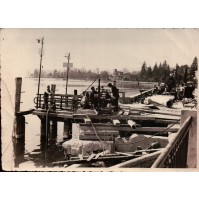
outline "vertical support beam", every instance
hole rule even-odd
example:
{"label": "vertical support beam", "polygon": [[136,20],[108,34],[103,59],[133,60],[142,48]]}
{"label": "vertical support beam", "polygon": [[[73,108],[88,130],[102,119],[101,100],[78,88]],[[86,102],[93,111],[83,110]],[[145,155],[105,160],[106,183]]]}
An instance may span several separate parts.
{"label": "vertical support beam", "polygon": [[181,125],[183,124],[186,119],[190,116],[192,117],[192,120],[189,132],[188,141],[187,159],[187,167],[190,168],[196,168],[197,166],[197,110],[193,109],[192,110],[188,109],[185,109],[181,111]]}
{"label": "vertical support beam", "polygon": [[51,84],[51,90],[52,94],[51,92],[50,103],[51,105],[53,110],[56,110],[56,105],[54,97],[56,89],[56,85],[55,84]]}
{"label": "vertical support beam", "polygon": [[25,117],[22,115],[17,115],[15,116],[14,125],[14,137],[17,139],[19,139],[24,138],[25,140]]}
{"label": "vertical support beam", "polygon": [[122,92],[122,103],[125,104],[125,92]]}
{"label": "vertical support beam", "polygon": [[74,113],[78,108],[78,100],[77,93],[78,93],[76,89],[74,91],[74,96],[72,100],[72,109]]}
{"label": "vertical support beam", "polygon": [[15,78],[16,91],[15,92],[15,116],[16,114],[16,113],[20,111],[20,105],[21,97],[21,93],[22,79],[21,77],[16,77],[18,78]]}
{"label": "vertical support beam", "polygon": [[[46,138],[46,132],[48,130],[49,131],[49,121],[47,122],[48,126],[48,127],[46,127],[46,123],[46,117],[41,117],[41,121],[40,128],[41,138]],[[48,129],[46,131],[46,128]]]}
{"label": "vertical support beam", "polygon": [[55,120],[51,120],[50,123],[49,134],[50,138],[56,138],[57,136],[57,121]]}
{"label": "vertical support beam", "polygon": [[22,115],[17,115],[17,112],[21,111],[20,110],[21,94],[22,78],[20,77],[16,77],[18,78],[15,78],[16,89],[15,94],[15,111],[14,128],[14,136],[16,139],[25,138],[25,117]]}
{"label": "vertical support beam", "polygon": [[100,94],[101,96],[100,91],[100,81],[101,81],[99,76],[98,83],[98,108],[102,107],[101,106],[101,105],[100,102],[101,104],[100,98]]}
{"label": "vertical support beam", "polygon": [[25,141],[23,139],[19,140],[15,138],[13,140],[14,159],[14,165],[15,167],[19,167],[19,164],[23,162],[24,161],[25,145]]}

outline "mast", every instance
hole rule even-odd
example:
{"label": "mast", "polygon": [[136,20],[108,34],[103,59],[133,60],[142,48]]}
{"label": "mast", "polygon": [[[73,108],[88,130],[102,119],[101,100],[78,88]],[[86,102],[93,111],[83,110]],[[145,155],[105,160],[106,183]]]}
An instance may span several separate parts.
{"label": "mast", "polygon": [[69,67],[70,58],[70,54],[69,52],[68,56],[64,56],[67,57],[68,61],[67,65],[67,69],[66,82],[66,94],[67,96],[67,91],[68,81]]}
{"label": "mast", "polygon": [[[40,84],[41,70],[42,66],[42,61],[43,51],[44,37],[44,35],[41,40],[41,43],[42,47],[41,45],[40,59],[40,65],[39,76],[38,87],[38,91],[37,93],[39,96]],[[40,43],[40,40],[38,40],[38,43]]]}

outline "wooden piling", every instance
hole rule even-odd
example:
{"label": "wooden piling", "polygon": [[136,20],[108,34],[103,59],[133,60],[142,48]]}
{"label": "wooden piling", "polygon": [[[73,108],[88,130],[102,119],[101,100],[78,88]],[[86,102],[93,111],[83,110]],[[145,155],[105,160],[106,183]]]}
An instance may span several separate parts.
{"label": "wooden piling", "polygon": [[122,92],[122,102],[124,105],[125,101],[125,92]]}
{"label": "wooden piling", "polygon": [[49,134],[51,138],[56,138],[57,136],[57,121],[55,120],[51,120],[50,123]]}
{"label": "wooden piling", "polygon": [[15,114],[14,125],[14,136],[16,139],[25,138],[25,117],[22,115],[16,113],[20,112],[21,93],[22,79],[21,77],[18,77],[16,78],[15,79],[16,88],[15,93],[15,112],[14,116]]}
{"label": "wooden piling", "polygon": [[72,102],[72,109],[74,113],[78,108],[78,95],[77,97],[78,93],[76,89],[74,91],[74,96]]}
{"label": "wooden piling", "polygon": [[46,128],[49,130],[49,120],[48,123],[48,127],[46,127],[46,121],[46,117],[42,117],[41,119],[40,117],[41,122],[40,127],[41,138],[45,138],[46,136]]}
{"label": "wooden piling", "polygon": [[55,96],[56,86],[55,84],[51,84],[51,93],[52,91],[50,98],[50,104],[52,109],[55,110],[56,110],[56,104],[54,96]]}
{"label": "wooden piling", "polygon": [[14,125],[14,137],[17,139],[25,138],[25,117],[22,115],[17,115],[15,116]]}
{"label": "wooden piling", "polygon": [[14,158],[14,167],[19,167],[19,164],[23,162],[24,162],[25,145],[25,141],[22,139],[19,140],[15,138],[13,138],[13,142]]}
{"label": "wooden piling", "polygon": [[21,93],[22,79],[21,77],[16,77],[18,78],[15,78],[16,91],[15,92],[15,116],[16,114],[16,113],[20,111],[20,105],[21,97]]}

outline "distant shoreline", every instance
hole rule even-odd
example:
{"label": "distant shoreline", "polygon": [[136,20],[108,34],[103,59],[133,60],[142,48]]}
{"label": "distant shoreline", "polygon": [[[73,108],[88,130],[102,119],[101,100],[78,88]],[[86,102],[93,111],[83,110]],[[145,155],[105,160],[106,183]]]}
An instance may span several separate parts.
{"label": "distant shoreline", "polygon": [[[139,87],[138,85],[138,81],[128,81],[116,80],[116,83],[117,87],[122,88],[136,88],[145,89],[149,89],[155,87],[153,86],[159,84],[156,82],[146,82],[140,81],[139,83]],[[71,81],[88,82],[88,83],[93,81],[94,80],[90,80],[74,79],[69,79],[69,81]],[[57,80],[61,80],[66,81],[62,78],[40,78],[43,79]],[[108,83],[113,81],[109,81],[101,80],[101,83]],[[29,77],[25,77],[28,78],[38,80],[38,78]]]}

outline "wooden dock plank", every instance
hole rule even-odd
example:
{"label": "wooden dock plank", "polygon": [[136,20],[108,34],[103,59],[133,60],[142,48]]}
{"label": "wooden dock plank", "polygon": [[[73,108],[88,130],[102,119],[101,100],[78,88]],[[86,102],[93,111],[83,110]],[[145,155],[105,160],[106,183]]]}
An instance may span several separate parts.
{"label": "wooden dock plank", "polygon": [[124,162],[118,164],[110,167],[108,168],[126,168],[137,167],[141,167],[139,166],[143,167],[143,164],[153,161],[152,162],[162,153],[162,150],[161,150],[153,153],[147,154],[137,158],[134,158]]}
{"label": "wooden dock plank", "polygon": [[132,121],[133,120],[128,120],[127,122],[130,127],[134,129],[136,128],[136,122]]}
{"label": "wooden dock plank", "polygon": [[89,118],[84,118],[84,121],[86,125],[91,125],[91,119]]}
{"label": "wooden dock plank", "polygon": [[119,120],[117,119],[112,119],[113,125],[116,126],[120,126],[121,124]]}
{"label": "wooden dock plank", "polygon": [[35,109],[31,109],[24,111],[20,111],[15,114],[17,115],[25,115],[32,114],[34,110]]}
{"label": "wooden dock plank", "polygon": [[[112,125],[108,124],[108,125],[100,123],[96,123],[92,124],[94,125],[96,131],[102,133],[103,135],[103,132],[107,132],[107,135],[109,131],[124,131],[141,132],[160,132],[166,129],[169,132],[176,132],[178,131],[178,127],[172,127],[167,129],[168,128],[166,127],[140,127],[132,128],[127,124],[123,124],[119,127],[116,127]],[[87,134],[92,134],[94,133],[94,129],[92,127],[85,124],[80,124],[80,129],[84,131]]]}
{"label": "wooden dock plank", "polygon": [[[127,116],[129,120],[140,121],[153,121],[159,123],[165,123],[165,124],[169,123],[173,123],[177,122],[178,119],[179,121],[179,117],[177,116],[162,115],[156,114],[137,115],[133,115],[125,116],[126,115],[117,116],[117,114],[113,115],[96,115],[77,114],[73,114],[70,112],[61,112],[49,111],[48,117],[49,115],[50,119],[51,117],[55,118],[59,118],[63,120],[66,119],[82,119],[87,118],[89,117],[92,121],[92,119],[101,120],[112,120],[116,119],[120,121],[121,120],[127,120]],[[45,117],[46,115],[46,111],[36,110],[32,112],[34,115],[43,116]]]}

